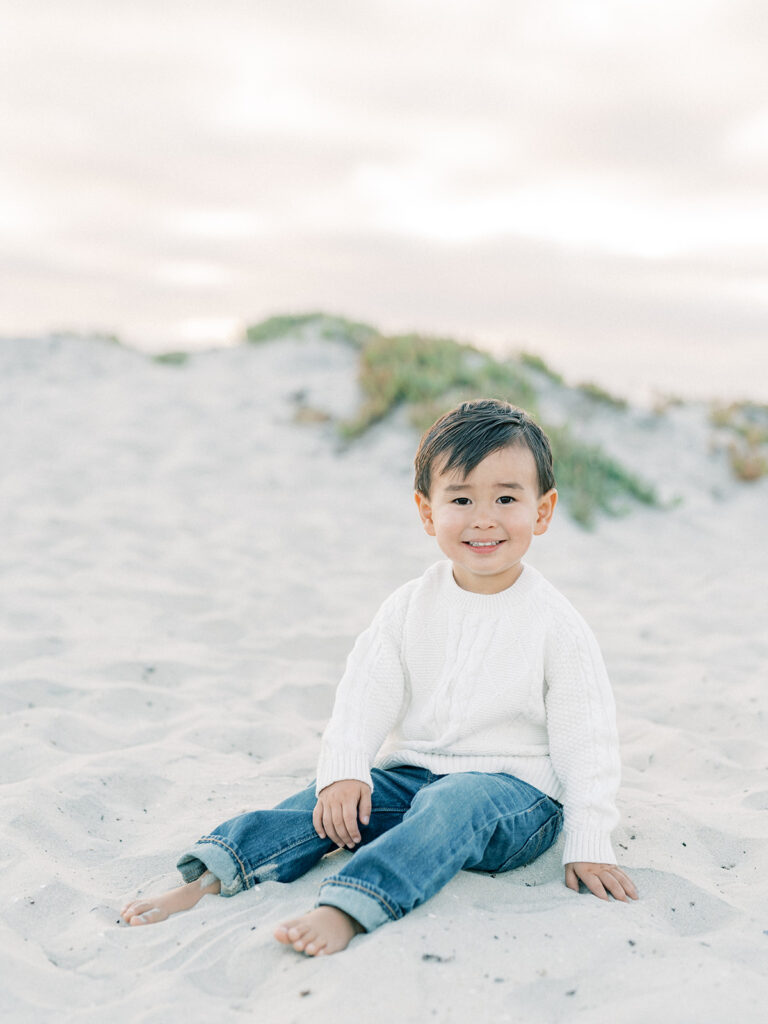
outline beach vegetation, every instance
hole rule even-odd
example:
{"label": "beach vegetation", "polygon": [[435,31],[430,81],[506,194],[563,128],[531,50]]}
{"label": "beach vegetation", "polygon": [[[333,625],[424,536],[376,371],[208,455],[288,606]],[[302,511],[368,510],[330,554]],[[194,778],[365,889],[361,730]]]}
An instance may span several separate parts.
{"label": "beach vegetation", "polygon": [[246,329],[246,341],[255,344],[276,340],[292,335],[299,335],[312,328],[319,337],[329,340],[340,341],[359,349],[379,334],[375,328],[367,324],[320,312],[313,312],[308,314],[273,316]]}
{"label": "beach vegetation", "polygon": [[768,405],[746,401],[727,404],[713,404],[710,410],[710,424],[728,438],[727,450],[730,467],[735,477],[741,481],[748,482],[760,479],[768,474]]}
{"label": "beach vegetation", "polygon": [[181,366],[187,363],[190,357],[189,352],[179,351],[170,351],[163,353],[157,354],[152,357],[154,362],[162,365],[175,366]]}
{"label": "beach vegetation", "polygon": [[628,402],[623,398],[614,395],[595,382],[589,381],[578,385],[578,391],[594,402],[617,409],[623,410],[628,408]]}
{"label": "beach vegetation", "polygon": [[49,335],[50,338],[58,342],[74,339],[85,342],[105,345],[122,348],[127,348],[118,335],[114,333],[96,330],[92,331],[68,330],[52,330]]}
{"label": "beach vegetation", "polygon": [[356,417],[341,424],[342,435],[348,438],[357,437],[399,405],[407,404],[413,426],[423,430],[439,415],[460,401],[478,397],[501,397],[527,408],[535,402],[535,393],[529,381],[519,368],[510,363],[502,363],[470,346],[445,338],[409,334],[391,337],[378,336],[362,350],[359,379],[364,395],[364,402]]}
{"label": "beach vegetation", "polygon": [[597,510],[614,516],[628,513],[633,502],[657,507],[661,503],[655,488],[605,452],[597,445],[588,444],[576,438],[567,425],[546,425],[545,429],[551,441],[557,484],[574,519],[586,526],[592,525]]}
{"label": "beach vegetation", "polygon": [[657,393],[654,397],[652,408],[653,413],[658,416],[663,416],[671,409],[682,407],[685,403],[684,399],[678,395],[666,393]]}
{"label": "beach vegetation", "polygon": [[710,410],[710,421],[713,426],[726,429],[740,436],[750,444],[763,444],[768,443],[768,405],[752,402],[743,401],[725,405],[714,403]]}
{"label": "beach vegetation", "polygon": [[[523,359],[501,361],[471,346],[446,338],[410,334],[391,337],[378,335],[361,350],[359,380],[363,395],[363,402],[356,416],[338,425],[344,439],[354,440],[399,407],[406,407],[411,424],[420,431],[427,429],[436,418],[460,402],[481,397],[502,399],[525,409],[538,420],[536,389]],[[584,526],[591,526],[598,511],[616,515],[625,512],[633,502],[656,506],[659,500],[653,487],[596,446],[581,442],[566,426],[541,423],[551,438],[558,486],[571,515]]]}
{"label": "beach vegetation", "polygon": [[563,376],[555,370],[541,357],[533,353],[522,351],[517,357],[520,364],[524,367],[544,376],[552,382],[561,386],[565,384]]}
{"label": "beach vegetation", "polygon": [[311,405],[302,404],[297,406],[294,412],[293,419],[295,423],[309,425],[326,423],[332,420],[331,414],[326,411]]}
{"label": "beach vegetation", "polygon": [[757,447],[732,442],[728,448],[729,462],[732,470],[737,479],[746,482],[756,481],[768,474],[768,455]]}
{"label": "beach vegetation", "polygon": [[293,417],[293,421],[298,424],[311,425],[330,422],[334,419],[330,413],[309,403],[308,398],[308,393],[303,389],[293,393],[290,397],[295,406]]}

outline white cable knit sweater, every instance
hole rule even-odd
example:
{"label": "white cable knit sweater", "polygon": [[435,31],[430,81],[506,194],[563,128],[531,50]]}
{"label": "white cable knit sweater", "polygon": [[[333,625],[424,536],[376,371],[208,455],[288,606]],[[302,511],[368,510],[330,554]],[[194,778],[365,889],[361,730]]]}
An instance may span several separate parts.
{"label": "white cable knit sweater", "polygon": [[516,776],[564,803],[564,861],[616,862],[609,835],[619,819],[614,803],[620,772],[614,701],[600,651],[592,632],[568,601],[536,570],[527,564],[513,586],[498,594],[484,595],[463,590],[454,582],[451,563],[443,560],[394,592],[383,604],[369,628],[357,638],[338,689],[333,713],[323,737],[317,775],[317,791],[340,779],[356,779],[372,785],[370,767],[421,766],[437,774],[467,771],[506,772]]}

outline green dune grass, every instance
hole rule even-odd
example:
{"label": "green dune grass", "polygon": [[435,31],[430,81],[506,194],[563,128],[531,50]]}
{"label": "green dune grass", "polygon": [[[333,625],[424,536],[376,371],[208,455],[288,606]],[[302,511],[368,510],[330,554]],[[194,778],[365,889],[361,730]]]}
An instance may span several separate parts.
{"label": "green dune grass", "polygon": [[[562,378],[538,357],[526,353],[513,360],[500,360],[472,346],[452,339],[415,334],[383,336],[367,325],[321,314],[309,314],[302,316],[276,317],[248,329],[247,337],[250,342],[273,340],[313,328],[323,336],[348,343],[360,350],[359,381],[364,399],[355,417],[336,424],[341,437],[351,443],[398,408],[406,407],[411,424],[419,431],[425,430],[436,418],[460,402],[481,397],[502,399],[527,410],[551,436],[558,487],[571,516],[584,526],[592,526],[598,511],[614,516],[628,511],[633,503],[659,505],[654,487],[596,446],[582,442],[563,424],[543,423],[538,411],[537,374],[564,388]],[[626,405],[594,386],[577,388],[589,400],[621,410]]]}
{"label": "green dune grass", "polygon": [[153,361],[159,364],[171,366],[182,366],[186,364],[190,357],[189,353],[182,351],[169,351],[152,356]]}
{"label": "green dune grass", "polygon": [[524,371],[509,363],[502,363],[472,347],[444,338],[432,338],[413,334],[390,337],[378,336],[362,349],[360,360],[360,382],[366,400],[355,419],[339,424],[342,435],[350,439],[358,436],[400,404],[409,406],[411,422],[421,430],[426,429],[440,414],[461,401],[478,397],[505,398],[524,408],[532,408],[537,396]]}
{"label": "green dune grass", "polygon": [[254,344],[299,334],[309,326],[324,339],[346,342],[356,348],[361,348],[378,335],[376,329],[364,323],[352,321],[343,317],[317,312],[307,314],[273,316],[255,325],[249,326],[246,330],[246,341]]}

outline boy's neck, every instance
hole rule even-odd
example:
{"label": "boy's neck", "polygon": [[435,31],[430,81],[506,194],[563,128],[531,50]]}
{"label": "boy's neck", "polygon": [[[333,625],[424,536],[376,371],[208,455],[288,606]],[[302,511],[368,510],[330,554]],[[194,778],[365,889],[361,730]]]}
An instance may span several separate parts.
{"label": "boy's neck", "polygon": [[485,595],[492,595],[500,593],[512,587],[522,575],[524,568],[524,563],[520,562],[506,573],[496,575],[484,576],[477,574],[467,573],[466,569],[453,563],[453,580],[463,590],[473,593]]}

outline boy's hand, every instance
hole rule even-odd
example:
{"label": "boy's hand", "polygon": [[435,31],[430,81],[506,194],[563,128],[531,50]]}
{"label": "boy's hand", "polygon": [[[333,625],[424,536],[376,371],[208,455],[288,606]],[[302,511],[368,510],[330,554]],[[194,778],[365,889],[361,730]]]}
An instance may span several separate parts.
{"label": "boy's hand", "polygon": [[371,788],[366,784],[357,780],[340,780],[321,790],[313,813],[313,824],[320,838],[329,838],[340,847],[352,849],[361,839],[358,823],[358,814],[360,823],[367,825],[370,819],[371,807]]}
{"label": "boy's hand", "polygon": [[565,879],[567,886],[577,892],[579,891],[579,880],[581,880],[590,891],[599,898],[605,900],[609,899],[606,890],[618,900],[626,902],[628,896],[632,899],[638,899],[637,889],[630,879],[617,865],[588,862],[574,862],[566,865]]}

